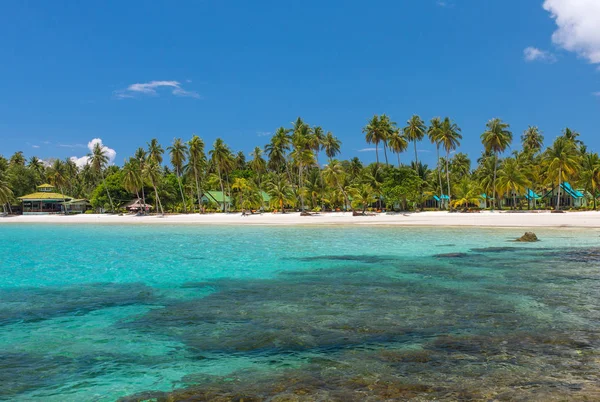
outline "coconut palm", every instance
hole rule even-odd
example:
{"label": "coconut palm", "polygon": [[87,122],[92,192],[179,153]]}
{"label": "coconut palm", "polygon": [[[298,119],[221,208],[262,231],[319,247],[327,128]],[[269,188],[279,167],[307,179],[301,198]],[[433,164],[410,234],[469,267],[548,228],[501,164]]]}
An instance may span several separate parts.
{"label": "coconut palm", "polygon": [[186,170],[193,173],[194,177],[198,203],[199,212],[203,212],[202,203],[202,198],[203,194],[201,186],[201,182],[200,178],[202,173],[204,170],[206,162],[206,156],[204,150],[205,145],[202,139],[198,135],[194,135],[188,143],[187,151],[188,157],[188,163],[186,166]]}
{"label": "coconut palm", "polygon": [[42,160],[41,160],[35,156],[32,156],[29,161],[28,163],[28,167],[34,174],[36,178],[36,184],[40,184],[44,181],[45,173],[45,166]]}
{"label": "coconut palm", "polygon": [[147,144],[148,146],[148,157],[149,161],[158,164],[159,166],[162,164],[163,160],[163,156],[164,150],[156,138],[154,138]]}
{"label": "coconut palm", "polygon": [[468,176],[464,176],[458,183],[455,188],[456,198],[452,203],[452,207],[456,208],[463,207],[467,208],[471,204],[477,204],[481,198],[481,189],[475,181],[471,180]]}
{"label": "coconut palm", "polygon": [[451,199],[450,179],[449,168],[449,156],[450,152],[456,149],[460,144],[460,140],[462,139],[461,130],[456,123],[452,122],[447,116],[442,122],[439,135],[439,142],[446,152],[446,161],[445,159],[446,169],[447,185],[448,205],[450,205]]}
{"label": "coconut palm", "polygon": [[353,196],[353,200],[357,205],[361,207],[364,215],[366,210],[369,205],[375,203],[377,199],[374,194],[373,188],[371,188],[368,184],[362,183],[354,186],[354,191],[352,195]]}
{"label": "coconut palm", "polygon": [[8,164],[12,165],[25,166],[26,160],[22,151],[16,151],[11,157]]}
{"label": "coconut palm", "polygon": [[388,143],[389,147],[393,152],[397,154],[398,164],[398,168],[402,167],[401,166],[400,158],[400,154],[406,150],[408,146],[408,142],[406,138],[400,133],[400,130],[396,130],[389,136]]}
{"label": "coconut palm", "polygon": [[586,190],[592,195],[594,210],[597,210],[597,204],[598,190],[600,187],[600,158],[597,153],[587,153],[582,157],[581,166],[581,171],[579,172],[580,180]]}
{"label": "coconut palm", "polygon": [[290,149],[291,144],[291,140],[289,136],[289,130],[283,127],[279,127],[271,138],[270,143],[265,146],[265,151],[268,158],[268,168],[277,173],[281,172],[286,166],[286,157],[287,153]]}
{"label": "coconut palm", "polygon": [[583,142],[577,138],[581,135],[579,133],[567,127],[563,131],[563,136],[564,138],[573,142],[577,145],[583,144],[581,143]]}
{"label": "coconut palm", "polygon": [[516,209],[516,199],[517,195],[521,195],[526,189],[531,184],[524,173],[524,169],[519,164],[517,160],[513,158],[506,158],[502,163],[498,172],[498,187],[502,193],[506,193],[512,195],[513,201],[512,209]]}
{"label": "coconut palm", "polygon": [[213,145],[213,149],[209,153],[213,165],[217,171],[222,194],[224,195],[223,212],[227,212],[228,206],[225,200],[225,195],[224,180],[223,176],[227,176],[228,174],[233,168],[234,161],[230,149],[221,138],[217,138]]}
{"label": "coconut palm", "polygon": [[[267,163],[262,156],[263,152],[261,148],[257,146],[254,149],[251,154],[252,158],[249,165],[253,172],[257,175],[257,180],[258,188],[261,192],[263,188],[262,185],[262,175],[266,173],[267,169]],[[261,206],[264,207],[264,201],[261,195]]]}
{"label": "coconut palm", "polygon": [[158,187],[160,183],[162,175],[161,166],[154,160],[149,160],[145,165],[143,175],[149,182],[152,186],[154,190],[155,196],[162,215],[164,216],[164,212],[163,208],[158,192]]}
{"label": "coconut palm", "polygon": [[67,176],[66,167],[63,161],[56,159],[50,167],[48,176],[50,181],[52,185],[58,188],[60,192],[63,196],[63,205],[64,213],[67,213],[66,199],[64,193],[64,187],[68,184],[68,180]]}
{"label": "coconut palm", "polygon": [[102,180],[104,186],[106,190],[112,212],[114,212],[114,207],[112,199],[105,178],[104,174],[104,170],[109,160],[104,147],[101,146],[97,141],[93,146],[91,154],[88,154],[88,163],[96,174],[99,174]]}
{"label": "coconut palm", "polygon": [[5,214],[6,212],[6,205],[9,204],[11,199],[13,195],[13,193],[8,184],[5,180],[4,178],[0,177],[0,204],[2,205],[3,211]]}
{"label": "coconut palm", "polygon": [[422,140],[426,133],[426,127],[422,119],[417,115],[413,115],[407,122],[407,126],[403,128],[403,133],[408,142],[412,141],[414,145],[415,159],[415,166],[418,166],[418,161],[417,142]]}
{"label": "coconut palm", "polygon": [[276,209],[279,209],[282,214],[285,213],[284,207],[289,204],[293,204],[295,200],[295,197],[291,186],[283,174],[279,174],[275,176],[273,180],[267,183],[267,192],[270,197],[271,206]]}
{"label": "coconut palm", "polygon": [[508,129],[510,128],[509,124],[502,122],[502,120],[498,118],[494,118],[486,123],[486,131],[481,136],[482,143],[487,152],[493,152],[494,156],[496,160],[494,168],[493,189],[493,201],[492,210],[495,206],[496,202],[496,177],[497,179],[498,154],[504,152],[510,145],[512,141],[512,132]]}
{"label": "coconut palm", "polygon": [[167,148],[169,152],[171,164],[174,168],[176,173],[178,183],[183,206],[183,212],[187,213],[186,201],[184,196],[181,175],[186,158],[187,148],[186,146],[180,138],[174,138],[173,145]]}
{"label": "coconut palm", "polygon": [[385,114],[381,114],[379,121],[380,127],[383,134],[383,144],[384,154],[386,165],[389,165],[387,153],[388,141],[393,132],[398,131],[398,129],[395,122],[391,121],[391,119]]}
{"label": "coconut palm", "polygon": [[544,138],[541,132],[537,126],[529,126],[524,132],[521,137],[522,145],[524,151],[536,154],[540,151],[543,145]]}
{"label": "coconut palm", "polygon": [[327,132],[322,142],[325,153],[330,162],[334,158],[340,153],[341,147],[341,141],[330,132]]}
{"label": "coconut palm", "polygon": [[[146,205],[145,193],[144,184],[144,171],[147,161],[147,155],[145,150],[141,146],[135,151],[133,159],[135,159],[139,165],[139,173],[142,179],[141,183],[142,201],[145,208]],[[147,212],[144,207],[144,216]]]}
{"label": "coconut palm", "polygon": [[431,143],[436,145],[436,167],[439,185],[439,200],[439,208],[441,209],[442,205],[441,205],[443,194],[442,177],[441,173],[442,169],[440,165],[440,155],[439,151],[440,147],[440,142],[439,137],[441,133],[442,121],[439,117],[435,117],[430,120],[430,125],[427,130],[427,135]]}
{"label": "coconut palm", "polygon": [[366,142],[369,144],[375,144],[376,156],[376,163],[379,164],[379,159],[378,154],[379,148],[379,144],[387,141],[387,132],[383,126],[380,118],[378,115],[374,115],[368,122],[366,126],[362,130],[365,135]]}
{"label": "coconut palm", "polygon": [[579,165],[578,151],[574,141],[564,136],[556,138],[552,145],[544,153],[543,158],[547,171],[548,177],[552,183],[557,182],[557,196],[556,209],[560,210],[561,185],[564,179],[568,178],[576,173]]}
{"label": "coconut palm", "polygon": [[363,169],[363,165],[359,158],[357,157],[353,157],[349,162],[347,171],[350,176],[350,179],[353,181],[357,179],[361,173]]}
{"label": "coconut palm", "polygon": [[308,142],[308,146],[314,153],[314,158],[318,167],[320,167],[319,160],[318,155],[319,157],[319,151],[324,148],[325,134],[323,130],[320,126],[314,126],[310,131]]}
{"label": "coconut palm", "polygon": [[[140,161],[134,158],[129,159],[131,160],[125,162],[122,169],[123,173],[123,187],[132,194],[135,193],[138,199],[140,199],[139,191],[143,188],[143,180]],[[144,210],[146,207],[144,202]]]}
{"label": "coconut palm", "polygon": [[350,205],[349,197],[347,187],[347,176],[340,162],[334,159],[326,166],[323,172],[323,176],[326,183],[331,187],[339,189],[345,201],[346,205]]}

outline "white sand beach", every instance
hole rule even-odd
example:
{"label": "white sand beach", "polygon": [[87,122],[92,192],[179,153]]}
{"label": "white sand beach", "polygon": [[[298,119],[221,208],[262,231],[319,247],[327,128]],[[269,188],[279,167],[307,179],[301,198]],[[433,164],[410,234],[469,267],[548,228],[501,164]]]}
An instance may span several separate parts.
{"label": "white sand beach", "polygon": [[351,212],[322,213],[311,216],[302,216],[298,213],[275,214],[267,213],[244,216],[240,213],[187,214],[175,214],[162,217],[153,215],[145,216],[98,214],[87,214],[66,216],[58,215],[35,215],[15,216],[0,218],[0,224],[21,224],[34,223],[57,224],[157,224],[238,225],[387,225],[412,226],[516,227],[530,228],[537,227],[579,227],[600,228],[600,212],[591,211],[579,212],[551,213],[547,211],[531,212],[485,211],[478,213],[450,213],[442,211],[433,212],[377,214],[373,216],[352,216]]}

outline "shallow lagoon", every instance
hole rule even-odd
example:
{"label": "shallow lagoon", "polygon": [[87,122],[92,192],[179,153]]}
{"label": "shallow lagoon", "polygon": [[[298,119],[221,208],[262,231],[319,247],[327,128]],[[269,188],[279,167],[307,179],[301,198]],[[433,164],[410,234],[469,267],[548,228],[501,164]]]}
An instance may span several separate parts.
{"label": "shallow lagoon", "polygon": [[470,399],[595,399],[599,397],[600,299],[600,230],[535,230],[542,242],[527,244],[509,242],[523,233],[522,229],[359,227],[293,227],[52,225],[9,225],[0,228],[1,255],[0,278],[0,399],[60,401],[172,398],[232,399],[236,397],[289,400]]}

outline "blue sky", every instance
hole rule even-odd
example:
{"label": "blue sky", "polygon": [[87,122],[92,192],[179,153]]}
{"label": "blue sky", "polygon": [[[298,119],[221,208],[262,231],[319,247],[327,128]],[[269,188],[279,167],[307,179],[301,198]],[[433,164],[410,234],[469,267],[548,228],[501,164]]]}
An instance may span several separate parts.
{"label": "blue sky", "polygon": [[[597,123],[600,109],[600,3],[595,0],[416,0],[363,2],[354,0],[285,2],[272,0],[258,1],[122,2],[24,1],[3,3],[0,15],[0,154],[7,156],[18,150],[44,158],[86,155],[88,142],[99,137],[107,147],[115,150],[117,165],[152,138],[156,136],[165,148],[176,137],[187,139],[195,132],[209,144],[220,136],[236,151],[248,152],[256,145],[264,145],[277,126],[288,126],[298,116],[335,134],[343,141],[343,158],[358,156],[367,162],[375,159],[360,130],[372,114],[386,113],[401,125],[415,112],[427,120],[434,116],[451,116],[463,130],[462,150],[476,159],[481,150],[479,137],[489,119],[497,116],[511,124],[516,140],[528,125],[539,125],[549,143],[566,125],[577,130],[592,149],[600,151]],[[435,158],[434,148],[427,142],[419,146],[421,158],[432,164]],[[403,161],[414,158],[409,152]]]}

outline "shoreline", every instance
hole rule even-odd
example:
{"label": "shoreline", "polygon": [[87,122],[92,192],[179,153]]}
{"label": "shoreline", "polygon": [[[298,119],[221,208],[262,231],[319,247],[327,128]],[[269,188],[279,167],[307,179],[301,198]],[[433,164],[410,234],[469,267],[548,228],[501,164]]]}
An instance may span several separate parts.
{"label": "shoreline", "polygon": [[104,224],[127,225],[207,225],[292,226],[344,226],[348,225],[430,227],[479,227],[502,228],[600,228],[600,211],[568,212],[558,214],[547,211],[533,212],[484,211],[479,213],[449,213],[445,211],[427,211],[429,212],[381,214],[373,216],[352,216],[352,212],[334,212],[322,213],[312,216],[302,216],[297,212],[282,214],[265,213],[246,216],[236,213],[186,214],[175,214],[162,217],[154,215],[146,216],[98,214],[65,215],[25,215],[4,217],[0,218],[0,225],[29,224]]}

